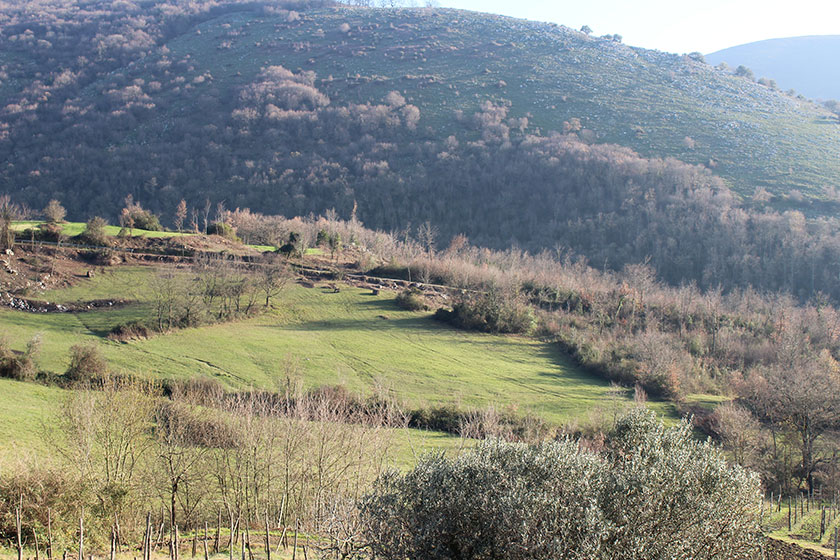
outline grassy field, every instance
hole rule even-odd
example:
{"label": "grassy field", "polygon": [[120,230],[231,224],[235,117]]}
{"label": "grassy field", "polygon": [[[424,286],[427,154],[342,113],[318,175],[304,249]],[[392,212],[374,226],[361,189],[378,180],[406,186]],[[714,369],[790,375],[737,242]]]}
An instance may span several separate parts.
{"label": "grassy field", "polygon": [[[68,390],[6,379],[0,379],[0,393],[3,397],[3,405],[0,409],[0,468],[33,458],[37,458],[36,463],[46,463],[58,459],[53,443],[62,439],[61,433],[57,426],[60,417],[62,404],[69,394]],[[466,446],[471,446],[472,442],[447,433],[409,429],[391,429],[393,448],[390,455],[390,464],[399,468],[410,468],[420,455],[434,451],[456,452]]]}
{"label": "grassy field", "polygon": [[[134,228],[131,232],[133,236],[153,238],[163,238],[183,236],[194,234],[168,231],[151,231]],[[86,224],[81,222],[67,222],[62,225],[62,233],[68,237],[73,237],[82,233],[86,229]],[[27,229],[36,227],[43,223],[42,221],[20,221],[13,224],[12,229],[19,231],[23,231]],[[117,236],[122,228],[118,226],[109,225],[105,227],[105,233],[110,236]]]}
{"label": "grassy field", "polygon": [[567,422],[605,404],[612,394],[609,384],[578,369],[554,345],[524,337],[466,333],[435,322],[428,313],[405,312],[396,306],[392,292],[373,296],[361,289],[347,287],[339,293],[293,285],[277,299],[275,310],[244,321],[181,330],[147,340],[119,343],[104,338],[113,326],[133,320],[149,318],[152,312],[144,286],[154,271],[149,267],[124,267],[80,281],[73,288],[43,293],[41,298],[58,303],[117,297],[137,301],[124,308],[72,314],[32,314],[0,310],[0,329],[15,349],[22,350],[29,339],[39,333],[43,342],[41,367],[59,373],[67,368],[70,346],[82,342],[98,342],[114,370],[163,378],[211,377],[230,387],[278,388],[291,368],[309,387],[339,383],[361,393],[384,389],[415,406],[448,403],[473,407],[498,406],[533,412],[553,422]]}

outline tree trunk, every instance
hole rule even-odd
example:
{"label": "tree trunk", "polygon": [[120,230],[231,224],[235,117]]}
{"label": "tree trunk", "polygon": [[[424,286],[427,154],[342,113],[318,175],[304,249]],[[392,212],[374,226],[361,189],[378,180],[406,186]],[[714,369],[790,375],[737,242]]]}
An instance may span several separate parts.
{"label": "tree trunk", "polygon": [[207,524],[205,521],[204,530],[203,546],[204,556],[204,560],[209,560],[207,541],[208,537],[208,529]]}

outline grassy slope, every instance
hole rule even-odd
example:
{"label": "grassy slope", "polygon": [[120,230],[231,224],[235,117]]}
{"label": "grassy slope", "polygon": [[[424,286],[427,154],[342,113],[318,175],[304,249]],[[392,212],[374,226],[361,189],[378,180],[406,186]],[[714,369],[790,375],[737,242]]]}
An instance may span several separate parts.
{"label": "grassy slope", "polygon": [[[193,68],[186,79],[209,72],[213,78],[195,86],[191,98],[213,90],[232,91],[251,82],[263,67],[278,63],[292,70],[314,70],[319,78],[318,87],[339,103],[379,101],[391,90],[398,90],[422,110],[420,125],[436,136],[446,136],[457,127],[452,111],[475,112],[483,100],[510,101],[512,116],[530,116],[531,129],[561,130],[563,121],[577,116],[604,141],[627,145],[648,156],[672,156],[694,163],[718,162],[715,169],[742,194],[750,194],[758,184],[780,193],[798,187],[808,196],[820,197],[823,186],[838,184],[840,136],[825,110],[683,57],[625,46],[552,25],[455,10],[378,10],[343,8],[306,13],[300,23],[288,24],[282,18],[235,12],[210,21],[166,44],[173,60],[189,55]],[[130,137],[141,143],[145,134],[158,135],[166,117],[137,127]],[[190,99],[174,96],[163,104],[173,113],[189,107]],[[697,142],[692,150],[682,143],[687,135]],[[345,21],[352,27],[348,34],[338,30]],[[218,48],[221,41],[230,41],[230,48]],[[296,51],[295,43],[310,45]]]}
{"label": "grassy slope", "polygon": [[0,410],[0,468],[5,463],[25,458],[28,453],[48,454],[47,446],[42,435],[49,431],[65,391],[54,387],[47,387],[35,384],[18,382],[6,379],[0,379],[0,394],[2,402]]}
{"label": "grassy slope", "polygon": [[[139,236],[151,238],[163,238],[183,236],[192,234],[176,232],[162,231],[151,231],[134,228],[131,233],[135,236]],[[86,228],[86,224],[81,222],[67,222],[62,225],[62,233],[66,236],[71,237],[79,235],[84,232]],[[20,221],[13,224],[12,229],[18,231],[22,231],[36,227],[44,222],[40,221]],[[105,226],[105,233],[110,236],[117,236],[122,228],[118,226],[110,226]]]}
{"label": "grassy slope", "polygon": [[[152,313],[148,302],[122,309],[75,314],[38,315],[0,310],[0,328],[16,349],[23,349],[27,340],[39,332],[43,339],[42,368],[59,372],[66,368],[70,346],[82,341],[100,341],[111,365],[117,370],[160,377],[186,377],[200,375],[217,378],[231,387],[254,386],[274,389],[281,383],[288,365],[294,363],[308,386],[342,383],[354,390],[367,392],[378,385],[415,404],[461,403],[468,406],[516,406],[521,410],[530,410],[558,423],[577,418],[602,405],[609,394],[609,384],[577,369],[552,345],[526,338],[460,332],[435,322],[426,314],[399,310],[389,292],[374,297],[357,288],[345,288],[339,295],[293,285],[278,301],[279,310],[246,321],[184,330],[149,340],[120,344],[101,340],[111,327]],[[150,268],[120,268],[63,291],[43,294],[44,300],[73,301],[116,296],[143,301],[146,295],[141,287],[152,272]]]}
{"label": "grassy slope", "polygon": [[[3,398],[3,405],[0,409],[0,471],[4,466],[35,457],[42,463],[48,463],[57,458],[52,443],[60,434],[56,426],[63,400],[69,395],[67,390],[5,379],[0,379],[0,394]],[[393,429],[392,465],[402,468],[410,468],[420,454],[434,451],[452,452],[472,443],[449,434],[411,429]]]}

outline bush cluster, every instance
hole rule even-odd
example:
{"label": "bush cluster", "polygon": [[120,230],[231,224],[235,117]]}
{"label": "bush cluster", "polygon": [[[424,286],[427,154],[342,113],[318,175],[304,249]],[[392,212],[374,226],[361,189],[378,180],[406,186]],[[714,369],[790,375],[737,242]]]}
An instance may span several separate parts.
{"label": "bush cluster", "polygon": [[80,240],[91,245],[102,246],[110,245],[110,241],[105,229],[107,225],[107,221],[102,218],[97,216],[90,219],[86,224],[85,229],[80,236]]}
{"label": "bush cluster", "polygon": [[527,333],[532,329],[535,323],[534,311],[530,305],[518,296],[505,294],[498,290],[491,290],[486,293],[462,296],[453,306],[452,310],[440,309],[435,313],[435,318],[463,329],[494,333]]}
{"label": "bush cluster", "polygon": [[208,225],[206,232],[209,235],[216,235],[234,241],[240,241],[240,240],[236,233],[236,229],[232,226],[224,222],[216,222]]}
{"label": "bush cluster", "polygon": [[639,408],[620,419],[601,451],[586,450],[570,439],[533,445],[486,441],[470,452],[451,460],[439,454],[426,457],[407,475],[394,470],[380,477],[360,506],[367,526],[367,536],[376,557],[387,560],[428,558],[470,560],[505,558],[513,560],[560,559],[659,559],[663,558],[734,559],[755,558],[762,548],[758,507],[760,495],[758,478],[739,467],[729,466],[721,453],[709,443],[696,442],[687,423],[666,430],[651,412]]}
{"label": "bush cluster", "polygon": [[395,300],[396,304],[402,308],[411,311],[419,311],[428,310],[429,306],[421,289],[415,288],[409,288],[399,293]]}
{"label": "bush cluster", "polygon": [[28,342],[25,352],[19,353],[12,350],[8,342],[4,339],[0,339],[0,377],[13,379],[21,381],[32,381],[37,377],[38,371],[36,360],[40,352],[41,340],[38,335]]}
{"label": "bush cluster", "polygon": [[144,339],[150,338],[153,330],[141,322],[137,321],[133,321],[128,323],[118,325],[111,329],[108,335],[108,339],[116,341],[123,342],[131,340]]}
{"label": "bush cluster", "polygon": [[71,359],[70,364],[65,374],[66,380],[74,384],[82,384],[89,383],[103,377],[108,371],[108,366],[98,346],[94,344],[79,344],[71,347]]}

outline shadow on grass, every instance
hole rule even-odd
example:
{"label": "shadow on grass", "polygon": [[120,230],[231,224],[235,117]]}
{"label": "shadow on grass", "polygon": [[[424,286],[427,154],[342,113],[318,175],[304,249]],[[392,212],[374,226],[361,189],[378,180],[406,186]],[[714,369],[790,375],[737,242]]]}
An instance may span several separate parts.
{"label": "shadow on grass", "polygon": [[422,323],[423,319],[419,318],[391,318],[386,313],[375,318],[369,319],[330,319],[300,322],[300,323],[273,325],[269,327],[280,330],[290,331],[366,331],[397,330],[404,329],[414,331],[427,331],[432,332],[434,329]]}

